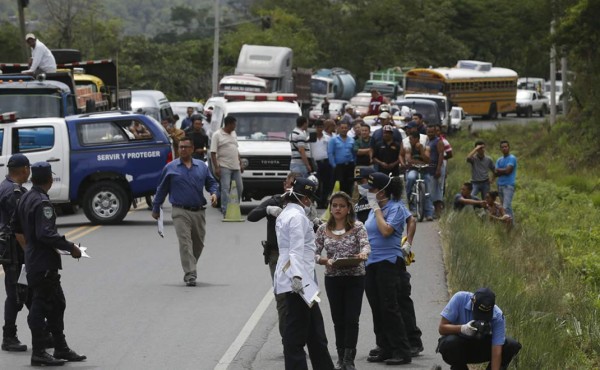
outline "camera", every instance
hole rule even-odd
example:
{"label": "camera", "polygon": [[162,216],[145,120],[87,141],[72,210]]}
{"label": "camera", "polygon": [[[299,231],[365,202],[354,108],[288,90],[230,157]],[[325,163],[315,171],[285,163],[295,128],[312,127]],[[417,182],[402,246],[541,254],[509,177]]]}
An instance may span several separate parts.
{"label": "camera", "polygon": [[488,321],[481,320],[477,320],[473,322],[472,326],[477,329],[477,330],[473,338],[478,339],[484,339],[492,336],[492,330],[491,323]]}

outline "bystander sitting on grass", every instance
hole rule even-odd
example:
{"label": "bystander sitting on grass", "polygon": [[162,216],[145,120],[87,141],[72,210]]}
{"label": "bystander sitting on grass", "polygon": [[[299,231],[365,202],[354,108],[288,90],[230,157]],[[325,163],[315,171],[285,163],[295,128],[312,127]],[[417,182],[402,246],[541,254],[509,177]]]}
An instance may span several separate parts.
{"label": "bystander sitting on grass", "polygon": [[469,209],[482,208],[486,206],[486,202],[476,197],[471,195],[473,187],[472,182],[465,182],[462,186],[460,192],[454,196],[453,210],[460,211],[466,208]]}
{"label": "bystander sitting on grass", "polygon": [[512,224],[512,219],[505,211],[501,204],[497,203],[498,193],[497,191],[491,191],[486,194],[485,200],[486,204],[486,210],[488,218],[493,221],[496,221],[508,224]]}

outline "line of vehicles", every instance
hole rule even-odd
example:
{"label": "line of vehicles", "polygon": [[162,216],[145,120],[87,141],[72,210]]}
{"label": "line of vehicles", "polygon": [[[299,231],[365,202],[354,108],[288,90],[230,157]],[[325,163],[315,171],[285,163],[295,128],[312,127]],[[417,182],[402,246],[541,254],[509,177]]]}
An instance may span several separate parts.
{"label": "line of vehicles", "polygon": [[[516,72],[479,61],[459,61],[455,68],[395,68],[371,73],[362,92],[356,93],[356,81],[350,72],[342,68],[325,68],[315,71],[294,67],[291,48],[256,45],[243,45],[234,74],[222,78],[219,84],[219,95],[208,99],[204,105],[193,102],[170,102],[162,92],[151,90],[130,90],[119,87],[116,64],[111,61],[80,61],[76,53],[66,52],[76,60],[62,60],[57,72],[38,79],[19,74],[28,65],[0,64],[0,114],[0,176],[5,172],[9,156],[18,152],[27,154],[33,162],[40,160],[52,161],[57,183],[50,195],[52,200],[67,210],[78,204],[94,224],[120,223],[138,198],[151,196],[154,192],[162,169],[173,157],[172,147],[167,133],[159,122],[177,113],[183,119],[189,106],[199,113],[211,111],[212,115],[205,128],[209,136],[221,127],[226,116],[233,115],[238,119],[237,133],[244,172],[244,200],[259,199],[278,191],[289,170],[291,152],[288,137],[301,114],[319,120],[323,98],[329,98],[331,116],[342,115],[347,104],[352,104],[359,115],[366,113],[371,98],[370,89],[379,89],[396,112],[420,112],[428,122],[441,125],[451,132],[469,124],[469,114],[495,118],[500,114],[545,114],[548,107],[539,91],[541,82],[528,80],[522,86]],[[528,91],[537,105],[527,108],[518,101],[517,86],[535,88]],[[142,137],[136,134],[141,126],[148,132]],[[369,123],[377,117],[364,117]]]}

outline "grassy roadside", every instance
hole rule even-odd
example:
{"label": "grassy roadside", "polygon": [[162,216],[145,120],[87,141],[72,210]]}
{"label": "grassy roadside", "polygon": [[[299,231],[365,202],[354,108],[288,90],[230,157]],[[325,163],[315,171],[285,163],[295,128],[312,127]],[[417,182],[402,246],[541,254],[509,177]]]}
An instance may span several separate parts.
{"label": "grassy roadside", "polygon": [[[519,367],[526,369],[600,369],[600,215],[598,169],[594,162],[586,166],[577,165],[577,142],[572,142],[573,133],[566,127],[553,128],[551,134],[543,123],[529,126],[500,126],[497,131],[481,132],[476,135],[487,143],[487,153],[495,160],[500,156],[499,141],[506,138],[511,144],[511,151],[518,159],[517,187],[513,204],[517,226],[509,233],[501,226],[482,221],[473,214],[447,212],[442,219],[444,250],[449,286],[452,291],[473,290],[481,286],[490,286],[497,293],[497,302],[507,317],[507,333],[517,339],[524,345],[519,357]],[[448,189],[446,203],[451,205],[451,199],[462,183],[470,179],[470,168],[465,161],[465,156],[473,147],[475,137],[462,133],[449,138],[454,150],[454,158],[449,161]]]}

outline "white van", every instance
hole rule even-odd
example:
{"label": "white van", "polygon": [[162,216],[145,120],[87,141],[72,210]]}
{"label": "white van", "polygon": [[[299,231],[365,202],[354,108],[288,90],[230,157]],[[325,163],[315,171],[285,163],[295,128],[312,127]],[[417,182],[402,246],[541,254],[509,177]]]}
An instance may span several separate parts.
{"label": "white van", "polygon": [[163,119],[172,117],[173,113],[171,105],[165,95],[161,91],[155,90],[135,90],[131,92],[132,94],[132,100],[131,105],[133,113],[140,113],[155,118],[159,123]]}
{"label": "white van", "polygon": [[243,200],[260,200],[266,196],[282,192],[282,184],[289,172],[291,156],[291,148],[288,137],[296,126],[296,120],[301,114],[301,109],[297,103],[295,94],[275,93],[252,94],[248,93],[228,93],[221,97],[213,97],[206,102],[205,107],[213,106],[213,111],[210,129],[212,133],[223,127],[225,116],[234,116],[237,121],[236,131],[243,170],[242,177],[244,188]]}

